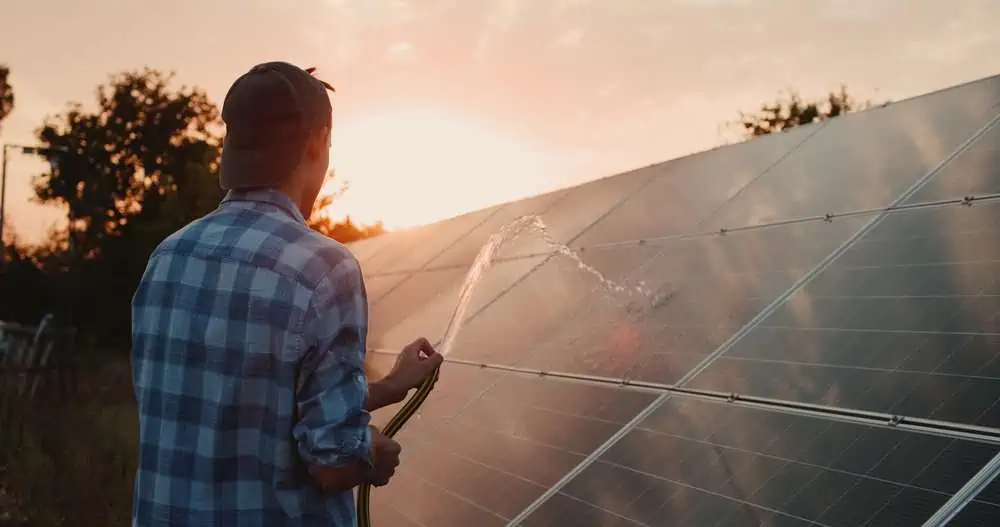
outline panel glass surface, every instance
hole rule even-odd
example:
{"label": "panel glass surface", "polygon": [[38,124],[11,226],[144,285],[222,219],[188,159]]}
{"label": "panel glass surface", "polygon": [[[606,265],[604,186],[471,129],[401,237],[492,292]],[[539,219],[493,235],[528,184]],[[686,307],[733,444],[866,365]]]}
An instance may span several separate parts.
{"label": "panel glass surface", "polygon": [[[363,264],[369,266],[372,274],[419,270],[425,264],[439,253],[453,244],[498,210],[497,206],[472,212],[432,224],[399,231],[392,245],[377,252]],[[432,206],[423,204],[413,206]]]}
{"label": "panel glass surface", "polygon": [[[545,262],[525,277],[519,284],[497,299],[485,310],[468,321],[457,336],[453,355],[463,359],[506,364],[518,364],[536,352],[558,325],[563,323],[587,298],[595,298],[624,310],[628,308],[632,296],[626,292],[618,293],[601,288],[600,279],[580,268],[577,262],[567,257],[559,255],[545,258]],[[605,278],[627,284],[626,277],[660,250],[656,247],[642,246],[618,248],[614,250],[589,252],[580,255],[584,262],[598,270]]]}
{"label": "panel glass surface", "polygon": [[677,526],[817,525],[836,527],[920,525],[999,451],[997,446],[864,425],[740,407],[730,404],[673,397],[628,434],[520,525],[525,527],[595,525],[590,518],[627,518],[632,526]]}
{"label": "panel glass surface", "polygon": [[695,232],[698,224],[739,192],[749,183],[817,131],[819,126],[803,126],[781,133],[685,157],[648,168],[657,174],[655,179],[574,240],[574,246],[590,246],[631,240],[655,238],[673,234]]}
{"label": "panel glass surface", "polygon": [[[372,509],[376,525],[397,525],[391,519],[401,517],[418,526],[503,526],[651,402],[653,395],[596,386],[544,380],[446,363],[440,379],[418,417],[414,417],[397,437],[403,448],[400,467],[390,485],[374,491]],[[376,414],[377,422],[384,422],[397,410],[394,406]]]}
{"label": "panel glass surface", "polygon": [[348,245],[349,250],[362,265],[376,254],[380,250],[398,243],[399,232],[386,232],[384,234],[370,238],[363,239],[352,243]]}
{"label": "panel glass surface", "polygon": [[364,277],[365,284],[370,305],[375,303],[405,280],[410,276],[405,273],[386,274],[370,276],[364,270],[364,266],[362,263],[362,273]]}
{"label": "panel glass surface", "polygon": [[566,190],[560,190],[506,204],[497,213],[492,215],[465,236],[449,247],[427,264],[427,268],[433,268],[455,266],[470,266],[490,236],[501,231],[504,226],[521,216],[528,215],[543,215],[554,205],[569,195],[570,191]]}
{"label": "panel glass surface", "polygon": [[[369,347],[397,349],[420,337],[426,338],[433,343],[437,342],[443,337],[457,304],[461,286],[468,271],[463,268],[444,268],[417,273],[372,308],[372,318],[379,326],[387,328],[369,341]],[[479,281],[474,291],[466,312],[467,320],[500,294],[512,286],[533,268],[539,265],[545,257],[531,257],[496,263]]]}
{"label": "panel glass surface", "polygon": [[939,200],[1000,193],[1000,125],[994,125],[991,131],[981,137],[966,151],[954,159],[937,174],[919,191],[906,202],[917,203]]}
{"label": "panel glass surface", "polygon": [[[594,181],[568,190],[565,198],[560,199],[541,215],[549,235],[558,243],[569,244],[581,233],[630,196],[637,192],[655,176],[656,172],[654,168],[647,167],[623,174]],[[498,256],[505,257],[531,255],[552,251],[541,236],[527,232],[512,240],[501,248]]]}
{"label": "panel glass surface", "polygon": [[890,213],[884,221],[714,363],[691,383],[694,387],[839,406],[987,426],[1000,426],[1000,287],[1000,201],[953,205]]}
{"label": "panel glass surface", "polygon": [[818,133],[725,205],[709,224],[710,228],[730,228],[794,218],[886,206],[966,141],[995,115],[982,111],[990,107],[1000,93],[1000,78],[992,78],[882,107],[829,120]]}
{"label": "panel glass surface", "polygon": [[450,289],[453,284],[461,280],[465,273],[464,269],[447,269],[443,270],[418,272],[408,276],[389,292],[376,300],[370,300],[369,314],[371,330],[368,343],[369,347],[380,348],[389,344],[386,339],[396,326],[407,318],[433,304],[435,299],[445,290]]}
{"label": "panel glass surface", "polygon": [[626,290],[618,292],[601,287],[600,282],[564,256],[554,256],[462,329],[454,354],[465,359],[555,371],[673,383],[860,228],[865,218],[842,218],[829,223],[819,221],[696,238],[662,244],[635,245],[583,251],[583,260]]}
{"label": "panel glass surface", "polygon": [[949,523],[949,527],[987,527],[996,525],[1000,525],[1000,507],[985,503],[975,501],[970,503]]}

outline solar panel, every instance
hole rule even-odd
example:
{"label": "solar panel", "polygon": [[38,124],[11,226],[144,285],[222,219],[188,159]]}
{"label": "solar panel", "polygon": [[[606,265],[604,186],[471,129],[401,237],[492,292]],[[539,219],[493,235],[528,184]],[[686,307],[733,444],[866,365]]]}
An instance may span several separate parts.
{"label": "solar panel", "polygon": [[910,203],[921,203],[958,197],[1000,194],[1000,128],[994,127],[991,131],[981,137],[971,145],[970,149],[962,154],[946,166],[943,171],[910,199]]}
{"label": "solar panel", "polygon": [[[404,233],[400,231],[391,231],[381,235],[356,241],[350,244],[350,248],[352,253],[359,262],[363,264],[375,255],[378,251],[387,247],[395,245],[402,238]],[[365,271],[370,271],[366,268]]]}
{"label": "solar panel", "polygon": [[409,275],[404,273],[384,274],[371,275],[362,262],[362,268],[367,292],[370,304],[373,304],[397,287],[401,283],[408,278]]}
{"label": "solar panel", "polygon": [[[509,309],[514,317],[520,312],[532,317],[563,303],[574,308],[572,315],[563,317],[543,335],[533,335],[537,343],[526,367],[614,377],[624,377],[667,383],[675,382],[728,338],[860,227],[861,218],[849,218],[832,223],[816,222],[689,239],[663,245],[657,254],[643,261],[635,257],[644,253],[621,248],[585,253],[585,259],[612,277],[611,266],[625,267],[630,264],[635,268],[625,278],[631,283],[642,282],[651,294],[633,296],[628,301],[610,302],[606,295],[585,295],[580,299],[553,292],[544,303]],[[545,284],[558,283],[556,277],[546,277],[535,284],[535,291],[544,290]],[[571,271],[562,271],[562,276],[572,276]]]}
{"label": "solar panel", "polygon": [[434,394],[420,414],[398,436],[405,449],[399,471],[390,488],[374,491],[373,513],[380,525],[394,525],[383,514],[392,514],[392,508],[421,525],[502,525],[545,491],[652,400],[652,395],[581,384],[555,384],[539,379],[516,377],[492,371],[458,366],[443,373]]}
{"label": "solar panel", "polygon": [[427,267],[432,268],[461,266],[466,269],[474,260],[483,245],[491,235],[495,234],[503,227],[520,216],[529,215],[544,215],[554,204],[568,196],[570,191],[565,189],[544,194],[507,204],[496,213],[483,222],[471,232],[443,251],[428,263]]}
{"label": "solar panel", "polygon": [[[373,512],[378,525],[649,525],[918,525],[952,517],[951,526],[1000,524],[1000,480],[995,480],[1000,441],[1000,211],[998,158],[1000,76],[787,132],[687,157],[514,203],[397,236],[363,263],[372,301],[370,347],[393,350],[417,337],[441,338],[467,267],[488,236],[522,213],[541,214],[555,238],[576,248],[585,263],[614,283],[603,283],[567,257],[555,256],[538,236],[524,235],[507,247],[479,287],[439,383],[423,408],[398,436],[405,449],[401,469],[391,484],[373,494]],[[389,371],[392,355],[373,352],[377,371]],[[395,408],[377,413],[375,421],[384,424]]]}
{"label": "solar panel", "polygon": [[[383,300],[374,305],[371,311],[370,346],[377,348],[397,349],[419,337],[423,337],[435,342],[441,338],[452,316],[459,290],[466,272],[465,268],[445,268],[416,273]],[[495,297],[515,284],[530,270],[541,263],[544,257],[534,257],[496,263],[483,277],[477,285],[466,313],[474,313],[481,309]]]}
{"label": "solar panel", "polygon": [[998,446],[911,433],[893,429],[733,406],[726,403],[672,398],[558,492],[561,499],[550,500],[520,524],[525,526],[604,525],[577,521],[578,514],[633,519],[632,525],[845,525],[919,525],[987,461],[1000,450]]}
{"label": "solar panel", "polygon": [[966,206],[958,204],[895,212],[795,295],[692,382],[693,387],[743,393],[964,423],[1000,427],[1000,300],[1000,200]]}
{"label": "solar panel", "polygon": [[[638,169],[624,174],[595,181],[567,190],[567,195],[553,204],[542,216],[550,237],[559,243],[570,243],[589,227],[631,195],[642,190],[649,181],[658,174],[657,166]],[[513,240],[501,250],[500,257],[512,257],[551,252],[551,249],[541,237],[525,235]]]}
{"label": "solar panel", "polygon": [[884,206],[939,163],[994,116],[997,111],[985,111],[1000,97],[1000,78],[990,78],[981,81],[827,121],[818,132],[769,171],[750,184],[722,209],[709,224],[713,228],[731,227]]}
{"label": "solar panel", "polygon": [[[378,274],[420,270],[431,258],[466,235],[480,223],[498,211],[500,206],[472,212],[436,223],[407,230],[399,233],[398,241],[374,254],[364,265],[370,267],[370,273]],[[419,203],[406,206],[421,207],[433,207],[434,204]]]}
{"label": "solar panel", "polygon": [[632,240],[655,238],[695,230],[699,221],[709,216],[724,203],[735,196],[746,185],[817,131],[820,126],[802,126],[784,133],[692,155],[658,165],[652,168],[657,172],[657,178],[574,240],[574,245],[586,247]]}

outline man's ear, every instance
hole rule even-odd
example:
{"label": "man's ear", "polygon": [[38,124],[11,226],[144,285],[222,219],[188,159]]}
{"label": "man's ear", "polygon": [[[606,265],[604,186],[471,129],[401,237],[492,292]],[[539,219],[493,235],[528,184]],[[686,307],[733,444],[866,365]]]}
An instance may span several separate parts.
{"label": "man's ear", "polygon": [[320,158],[324,151],[330,149],[330,127],[324,126],[311,134],[307,144],[306,153],[309,160],[313,161]]}

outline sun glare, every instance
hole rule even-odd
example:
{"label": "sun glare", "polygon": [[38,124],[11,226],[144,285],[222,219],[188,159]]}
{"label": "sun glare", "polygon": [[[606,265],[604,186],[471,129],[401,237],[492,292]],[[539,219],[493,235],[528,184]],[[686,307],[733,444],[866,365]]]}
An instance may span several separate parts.
{"label": "sun glare", "polygon": [[335,122],[332,152],[332,164],[339,180],[349,182],[348,192],[334,203],[331,213],[335,215],[349,214],[359,223],[382,221],[390,228],[402,228],[428,223],[504,201],[543,191],[550,188],[545,154],[518,138],[503,134],[487,124],[430,109],[402,109],[369,114]]}

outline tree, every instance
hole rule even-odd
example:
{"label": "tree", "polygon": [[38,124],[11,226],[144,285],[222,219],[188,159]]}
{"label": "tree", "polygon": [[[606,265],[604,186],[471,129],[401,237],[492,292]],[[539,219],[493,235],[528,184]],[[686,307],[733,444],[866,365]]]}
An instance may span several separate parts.
{"label": "tree", "polygon": [[[41,202],[62,204],[67,211],[68,227],[57,246],[45,255],[44,267],[50,271],[49,283],[64,285],[65,294],[51,309],[107,344],[125,344],[128,338],[130,300],[153,249],[169,234],[216,207],[224,194],[218,184],[219,129],[218,109],[201,89],[172,86],[173,75],[148,68],[114,75],[96,90],[96,110],[87,112],[80,103],[71,103],[65,112],[47,120],[38,133],[38,141],[48,149],[47,157],[59,156],[57,165],[35,179],[35,193]],[[88,297],[102,299],[99,307],[83,304]]]}
{"label": "tree", "polygon": [[75,251],[91,258],[113,238],[149,238],[141,246],[151,249],[148,242],[166,235],[215,207],[223,195],[217,181],[219,112],[202,90],[184,88],[171,89],[172,75],[146,68],[113,76],[108,84],[96,89],[97,112],[86,112],[79,103],[71,104],[66,112],[46,122],[38,134],[41,143],[50,148],[68,150],[68,154],[52,153],[46,155],[59,157],[57,167],[36,179],[35,190],[41,202],[54,202],[67,206],[69,228],[75,239]]}
{"label": "tree", "polygon": [[[346,193],[349,186],[345,182],[334,192],[323,192],[317,199],[310,217],[307,222],[310,227],[324,235],[345,244],[366,238],[377,236],[385,233],[384,225],[380,222],[373,225],[364,226],[355,224],[348,215],[343,221],[337,222],[328,214],[329,209],[335,200]],[[330,179],[336,177],[331,174]]]}
{"label": "tree", "polygon": [[327,216],[321,216],[317,220],[315,215],[310,220],[310,226],[315,230],[333,239],[345,244],[364,239],[380,235],[385,233],[384,225],[380,222],[372,225],[356,225],[348,215],[343,221],[336,222]]}
{"label": "tree", "polygon": [[6,65],[0,64],[0,125],[3,121],[13,110],[15,101],[13,88],[9,81],[9,69]]}
{"label": "tree", "polygon": [[788,98],[780,98],[774,102],[763,104],[756,113],[741,113],[739,119],[733,122],[747,139],[779,132],[798,126],[818,122],[852,112],[864,110],[875,105],[869,100],[860,101],[850,94],[845,86],[841,86],[838,90],[830,93],[824,98],[806,102],[796,91],[789,91]]}

